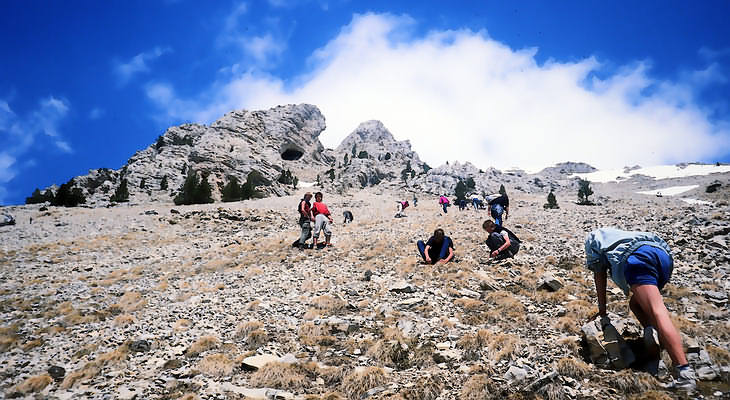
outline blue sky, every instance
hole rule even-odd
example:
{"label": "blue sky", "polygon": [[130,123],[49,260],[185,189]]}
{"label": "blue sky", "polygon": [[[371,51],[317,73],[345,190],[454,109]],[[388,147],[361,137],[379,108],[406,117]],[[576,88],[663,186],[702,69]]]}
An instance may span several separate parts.
{"label": "blue sky", "polygon": [[306,102],[320,106],[329,126],[319,138],[331,148],[366,119],[381,119],[399,140],[407,139],[432,167],[449,160],[468,160],[480,166],[537,168],[564,160],[585,161],[604,168],[635,164],[650,165],[688,161],[730,161],[730,31],[730,1],[681,2],[677,1],[619,2],[591,1],[454,2],[281,0],[196,2],[187,0],[109,1],[27,1],[3,1],[0,29],[0,204],[19,204],[36,188],[61,183],[94,167],[120,168],[134,152],[148,146],[170,125],[186,122],[209,123],[234,108],[260,109],[283,103]]}

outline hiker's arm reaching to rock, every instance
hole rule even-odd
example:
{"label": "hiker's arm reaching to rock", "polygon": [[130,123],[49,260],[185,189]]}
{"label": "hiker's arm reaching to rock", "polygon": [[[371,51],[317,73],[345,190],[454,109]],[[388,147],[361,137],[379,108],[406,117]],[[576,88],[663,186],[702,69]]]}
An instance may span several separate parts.
{"label": "hiker's arm reaching to rock", "polygon": [[607,269],[602,269],[594,272],[594,279],[595,283],[598,302],[598,316],[604,317],[607,315],[606,310],[606,297],[607,275]]}
{"label": "hiker's arm reaching to rock", "polygon": [[425,260],[426,262],[430,264],[432,261],[429,255],[429,251],[431,248],[431,246],[429,245],[427,245],[424,250]]}
{"label": "hiker's arm reaching to rock", "polygon": [[505,232],[503,232],[503,236],[505,240],[505,243],[496,250],[491,253],[491,257],[495,257],[504,250],[510,247],[511,245],[510,238],[509,240],[509,235]]}
{"label": "hiker's arm reaching to rock", "polygon": [[453,248],[449,247],[448,250],[449,252],[446,258],[438,261],[440,262],[438,263],[443,263],[443,264],[447,263],[453,258],[454,254]]}

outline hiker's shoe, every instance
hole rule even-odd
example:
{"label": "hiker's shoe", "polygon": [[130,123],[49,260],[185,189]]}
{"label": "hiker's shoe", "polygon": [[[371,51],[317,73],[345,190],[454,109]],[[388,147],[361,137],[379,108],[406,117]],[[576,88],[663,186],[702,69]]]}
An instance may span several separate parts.
{"label": "hiker's shoe", "polygon": [[685,391],[683,392],[691,393],[696,390],[696,376],[694,370],[691,366],[688,365],[682,368],[675,367],[675,376],[670,383],[664,386],[667,389]]}
{"label": "hiker's shoe", "polygon": [[660,352],[660,344],[657,330],[653,326],[648,326],[644,328],[643,337],[644,346],[648,355],[652,357],[658,356]]}

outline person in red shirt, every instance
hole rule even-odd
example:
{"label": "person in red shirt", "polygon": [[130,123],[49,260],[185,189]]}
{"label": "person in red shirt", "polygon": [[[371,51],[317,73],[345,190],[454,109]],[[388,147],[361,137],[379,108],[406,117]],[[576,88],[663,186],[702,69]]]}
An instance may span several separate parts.
{"label": "person in red shirt", "polygon": [[320,191],[315,194],[315,201],[311,209],[312,214],[315,222],[313,236],[313,247],[317,249],[317,244],[319,237],[320,231],[324,231],[325,237],[325,246],[331,246],[331,241],[330,243],[332,233],[329,225],[334,223],[327,206],[322,202],[323,198],[323,194]]}

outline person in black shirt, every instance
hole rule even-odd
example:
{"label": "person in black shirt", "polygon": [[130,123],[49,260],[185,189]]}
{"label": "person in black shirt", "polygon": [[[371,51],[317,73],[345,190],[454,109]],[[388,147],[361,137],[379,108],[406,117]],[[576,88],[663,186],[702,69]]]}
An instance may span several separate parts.
{"label": "person in black shirt", "polygon": [[447,236],[445,236],[443,229],[435,229],[433,236],[426,242],[419,240],[417,243],[418,250],[421,256],[426,263],[434,264],[439,263],[444,264],[452,260],[454,253],[454,245],[452,240]]}
{"label": "person in black shirt", "polygon": [[490,257],[500,260],[506,258],[513,257],[519,250],[521,242],[517,236],[507,228],[497,225],[492,220],[486,220],[483,224],[483,228],[489,235],[489,236],[485,243],[490,248]]}

